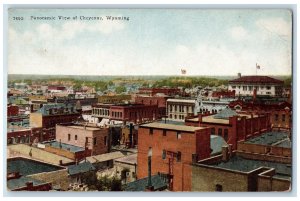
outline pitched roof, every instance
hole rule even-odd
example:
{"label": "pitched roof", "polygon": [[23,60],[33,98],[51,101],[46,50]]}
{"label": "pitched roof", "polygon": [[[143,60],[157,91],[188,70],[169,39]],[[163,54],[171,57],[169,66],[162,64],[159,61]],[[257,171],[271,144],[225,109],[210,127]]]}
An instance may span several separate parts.
{"label": "pitched roof", "polygon": [[222,153],[222,146],[228,145],[224,139],[220,136],[215,135],[211,135],[210,138],[210,148],[212,149],[211,156],[212,156]]}
{"label": "pitched roof", "polygon": [[[145,191],[148,184],[148,177],[147,177],[140,179],[133,182],[128,183],[125,185],[124,186],[124,191]],[[155,175],[151,176],[151,181],[153,188],[154,186],[154,191],[164,190],[167,189],[167,183],[166,179],[165,179],[159,175]]]}
{"label": "pitched roof", "polygon": [[81,173],[83,173],[95,170],[95,167],[89,162],[83,162],[85,163],[80,163],[77,165],[72,165],[68,166],[68,171],[69,175],[75,175]]}
{"label": "pitched roof", "polygon": [[238,114],[233,110],[229,108],[226,108],[220,111],[220,112],[215,115],[214,114],[214,119],[229,119],[229,117],[237,116]]}
{"label": "pitched roof", "polygon": [[242,76],[242,77],[232,80],[229,81],[229,83],[246,83],[263,84],[283,84],[283,81],[266,76]]}

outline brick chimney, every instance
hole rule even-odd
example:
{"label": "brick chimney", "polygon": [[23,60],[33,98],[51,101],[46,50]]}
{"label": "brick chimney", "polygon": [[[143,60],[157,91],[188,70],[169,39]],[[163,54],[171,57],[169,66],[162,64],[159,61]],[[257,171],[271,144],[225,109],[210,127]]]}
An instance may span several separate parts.
{"label": "brick chimney", "polygon": [[227,161],[229,160],[229,150],[228,146],[222,146],[222,161],[226,162]]}
{"label": "brick chimney", "polygon": [[254,88],[253,93],[253,101],[256,101],[257,94],[257,90],[258,89]]}
{"label": "brick chimney", "polygon": [[26,183],[27,190],[32,190],[33,188],[33,182],[31,181],[27,182]]}
{"label": "brick chimney", "polygon": [[241,78],[241,73],[236,74],[238,75],[238,78]]}
{"label": "brick chimney", "polygon": [[198,114],[198,118],[199,124],[202,123],[202,119],[203,115],[202,114]]}

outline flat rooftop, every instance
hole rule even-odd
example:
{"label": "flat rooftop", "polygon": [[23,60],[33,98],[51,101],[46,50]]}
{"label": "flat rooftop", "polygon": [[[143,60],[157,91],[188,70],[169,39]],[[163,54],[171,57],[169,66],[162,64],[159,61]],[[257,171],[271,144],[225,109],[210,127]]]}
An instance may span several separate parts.
{"label": "flat rooftop", "polygon": [[86,127],[82,125],[70,125],[66,127],[77,129],[87,130],[92,131],[101,130],[101,128],[92,127],[86,126]]}
{"label": "flat rooftop", "polygon": [[248,172],[254,170],[258,168],[263,167],[275,168],[275,172],[276,172],[274,176],[280,178],[285,178],[287,179],[291,177],[292,170],[291,169],[291,164],[288,164],[273,162],[256,160],[246,159],[242,157],[238,156],[233,156],[229,161],[212,164],[210,165],[217,167],[226,169],[239,171],[244,172]]}
{"label": "flat rooftop", "polygon": [[171,102],[186,103],[190,103],[194,104],[196,101],[196,99],[168,99],[167,102]]}
{"label": "flat rooftop", "polygon": [[114,160],[117,162],[129,164],[133,164],[131,165],[137,164],[137,154],[130,154],[132,155],[125,156],[121,158]]}
{"label": "flat rooftop", "polygon": [[61,159],[63,163],[73,162],[71,161],[73,160],[63,157],[64,156],[59,156],[55,154],[48,152],[38,148],[32,147],[28,145],[24,144],[17,144],[15,145],[11,145],[7,146],[7,151],[8,157],[22,156],[29,157],[29,152],[31,151],[33,160],[34,159],[36,159],[44,162],[53,164],[57,165],[61,164],[59,162]]}
{"label": "flat rooftop", "polygon": [[156,122],[165,124],[166,121],[166,124],[181,125],[185,125],[185,123],[180,121],[176,121],[168,120],[164,121],[166,120],[160,120]]}
{"label": "flat rooftop", "polygon": [[91,163],[103,162],[105,161],[114,160],[125,156],[126,155],[119,151],[115,151],[117,152],[113,152],[97,155],[86,157],[87,161],[89,161]]}
{"label": "flat rooftop", "polygon": [[168,124],[153,122],[155,123],[151,123],[140,125],[140,127],[148,128],[161,129],[174,130],[178,131],[195,132],[196,130],[207,129],[204,127],[197,127],[181,125]]}
{"label": "flat rooftop", "polygon": [[7,181],[7,188],[11,190],[19,189],[25,187],[26,187],[26,183],[29,182],[33,182],[33,186],[42,185],[40,184],[45,184],[46,182],[38,180],[31,178],[25,177],[21,177],[17,179],[11,179]]}
{"label": "flat rooftop", "polygon": [[81,147],[68,144],[64,143],[60,143],[56,141],[53,141],[49,142],[44,142],[43,144],[51,146],[56,148],[60,148],[61,145],[61,149],[67,150],[74,153],[83,151],[86,149],[82,147]]}
{"label": "flat rooftop", "polygon": [[288,134],[287,132],[273,131],[271,132],[267,132],[260,136],[251,138],[246,141],[245,142],[245,143],[254,144],[266,145],[282,147],[289,148],[291,148],[291,142],[288,136]]}
{"label": "flat rooftop", "polygon": [[19,172],[22,176],[25,176],[39,173],[46,172],[50,172],[60,170],[65,168],[57,166],[50,164],[44,163],[42,162],[30,159],[21,157],[17,157],[15,158],[11,158],[7,159],[7,173]]}

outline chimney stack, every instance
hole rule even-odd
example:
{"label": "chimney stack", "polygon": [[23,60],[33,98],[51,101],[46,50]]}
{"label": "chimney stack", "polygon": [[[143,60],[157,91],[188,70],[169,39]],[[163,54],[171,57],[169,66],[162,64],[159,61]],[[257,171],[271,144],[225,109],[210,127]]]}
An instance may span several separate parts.
{"label": "chimney stack", "polygon": [[238,78],[241,78],[241,73],[238,73]]}
{"label": "chimney stack", "polygon": [[27,182],[26,183],[27,190],[31,190],[33,187],[33,182],[31,181]]}
{"label": "chimney stack", "polygon": [[151,161],[152,153],[152,149],[150,146],[148,153],[148,183],[146,189],[147,187],[147,191],[153,191],[154,189],[153,185],[152,187],[151,174]]}
{"label": "chimney stack", "polygon": [[227,161],[229,160],[229,153],[228,148],[229,150],[228,146],[222,146],[222,161],[226,162]]}
{"label": "chimney stack", "polygon": [[257,90],[258,89],[254,88],[253,93],[253,101],[255,101],[257,96]]}
{"label": "chimney stack", "polygon": [[133,125],[134,124],[130,123],[129,130],[130,131],[129,134],[129,144],[130,142],[129,147],[132,148],[133,146]]}

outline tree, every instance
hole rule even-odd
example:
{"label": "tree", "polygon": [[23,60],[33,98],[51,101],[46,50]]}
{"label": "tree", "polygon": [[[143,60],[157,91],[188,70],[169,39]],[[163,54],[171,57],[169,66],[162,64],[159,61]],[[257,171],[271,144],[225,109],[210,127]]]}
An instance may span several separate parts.
{"label": "tree", "polygon": [[126,92],[126,87],[124,86],[118,86],[118,88],[117,86],[115,90],[117,94],[119,94],[125,92]]}

